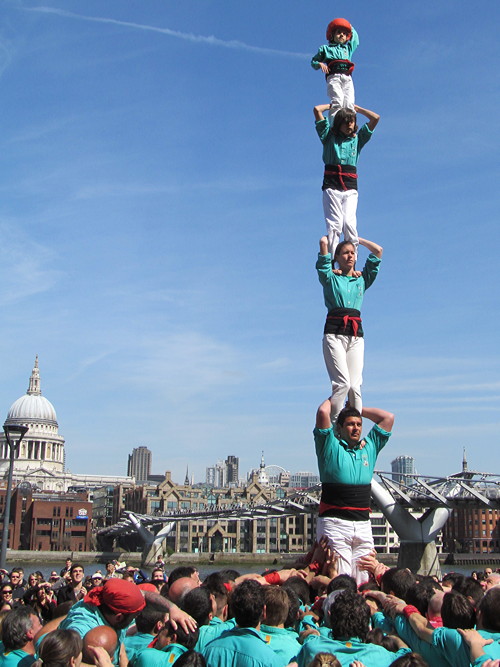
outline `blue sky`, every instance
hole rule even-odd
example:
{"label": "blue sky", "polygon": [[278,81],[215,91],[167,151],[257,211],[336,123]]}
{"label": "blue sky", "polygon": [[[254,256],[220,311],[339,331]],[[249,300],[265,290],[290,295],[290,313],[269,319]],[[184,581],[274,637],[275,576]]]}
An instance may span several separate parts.
{"label": "blue sky", "polygon": [[[151,447],[155,473],[169,469],[180,482],[187,467],[201,480],[206,466],[230,454],[239,455],[242,472],[258,464],[261,456],[292,471],[316,469],[311,432],[316,408],[330,388],[320,348],[325,310],[314,266],[323,225],[321,198],[321,145],[314,131],[312,106],[326,102],[324,78],[308,65],[337,11],[336,3],[195,1],[3,0],[0,24],[0,232],[3,250],[0,265],[0,304],[3,323],[0,341],[0,408],[6,416],[10,404],[25,392],[35,355],[39,355],[43,394],[55,405],[71,471],[125,474],[127,455],[138,444]],[[354,75],[357,103],[381,113],[381,121],[360,159],[359,233],[386,248],[380,276],[365,298],[363,313],[366,342],[363,402],[396,412],[394,436],[378,462],[383,471],[397,454],[413,454],[420,474],[456,473],[466,446],[470,468],[496,472],[500,406],[499,304],[497,283],[498,223],[498,2],[484,2],[472,9],[470,3],[443,0],[437,3],[355,2],[347,16],[361,35]]]}

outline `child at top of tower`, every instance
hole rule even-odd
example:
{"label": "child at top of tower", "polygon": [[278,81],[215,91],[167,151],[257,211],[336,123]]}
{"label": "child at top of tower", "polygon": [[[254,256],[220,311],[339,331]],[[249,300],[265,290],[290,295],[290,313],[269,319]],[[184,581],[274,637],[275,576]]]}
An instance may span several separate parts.
{"label": "child at top of tower", "polygon": [[354,109],[355,98],[352,77],[354,65],[350,60],[359,43],[358,35],[356,31],[346,19],[338,18],[329,23],[326,33],[328,44],[320,47],[317,53],[311,60],[311,64],[314,69],[320,69],[324,72],[327,84],[327,93],[331,103],[329,115],[333,116],[340,108],[347,108]]}

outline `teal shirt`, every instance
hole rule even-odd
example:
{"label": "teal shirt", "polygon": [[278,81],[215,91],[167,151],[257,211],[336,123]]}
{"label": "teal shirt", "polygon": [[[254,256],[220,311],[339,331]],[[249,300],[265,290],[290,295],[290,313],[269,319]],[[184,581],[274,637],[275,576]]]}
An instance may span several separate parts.
{"label": "teal shirt", "polygon": [[174,663],[181,655],[185,653],[188,649],[179,644],[174,643],[166,646],[160,650],[153,648],[147,648],[137,654],[132,662],[132,667],[166,667]]}
{"label": "teal shirt", "polygon": [[323,288],[323,293],[325,305],[328,311],[337,308],[349,308],[361,311],[365,291],[372,285],[378,275],[381,259],[374,254],[370,254],[365,263],[362,274],[359,278],[352,276],[336,275],[332,270],[332,262],[331,253],[324,255],[319,254],[316,264],[316,269],[318,274],[318,278]]}
{"label": "teal shirt", "polygon": [[399,637],[415,651],[421,655],[427,662],[430,667],[445,667],[450,664],[443,658],[441,652],[425,641],[419,638],[413,630],[408,620],[402,615],[398,614],[394,620],[394,627]]}
{"label": "teal shirt", "polygon": [[199,634],[197,642],[194,649],[196,651],[202,653],[208,644],[226,631],[234,629],[236,624],[233,618],[225,622],[215,616],[208,625],[205,625],[198,628]]}
{"label": "teal shirt", "polygon": [[391,652],[380,646],[373,644],[366,644],[360,641],[356,638],[352,638],[346,641],[340,641],[316,635],[309,635],[306,639],[297,659],[299,667],[307,667],[317,654],[321,652],[334,653],[337,658],[343,667],[348,667],[354,660],[358,660],[368,667],[387,667],[395,660],[399,657],[411,652],[410,649],[401,649],[396,652]]}
{"label": "teal shirt", "polygon": [[[439,627],[434,630],[431,645],[437,652],[442,659],[442,664],[445,660],[452,667],[470,667],[470,653],[467,645],[457,630],[443,627]],[[500,658],[500,633],[496,633],[485,630],[477,630],[483,637],[494,640],[492,644],[484,646],[485,657],[479,660],[476,664],[481,664],[488,658],[493,659]]]}
{"label": "teal shirt", "polygon": [[30,667],[36,659],[35,656],[27,653],[21,649],[5,652],[0,655],[0,667]]}
{"label": "teal shirt", "polygon": [[357,32],[353,27],[351,30],[351,38],[344,44],[339,44],[332,41],[327,45],[323,45],[319,47],[318,51],[311,61],[311,66],[315,69],[319,69],[319,63],[328,61],[341,59],[344,60],[351,60],[352,55],[358,46],[359,44],[359,37]]}
{"label": "teal shirt", "polygon": [[343,441],[335,437],[333,427],[326,429],[314,429],[314,437],[321,483],[332,483],[356,485],[365,485],[371,483],[378,454],[386,444],[391,434],[375,424],[364,440],[366,444],[363,449],[352,449]]}
{"label": "teal shirt", "polygon": [[293,629],[285,628],[279,628],[262,624],[261,627],[261,632],[264,636],[265,640],[268,645],[276,654],[280,658],[282,666],[288,665],[291,661],[295,659],[301,649],[301,645],[298,639],[298,635]]}
{"label": "teal shirt", "polygon": [[124,643],[128,659],[131,661],[136,655],[140,653],[147,648],[150,643],[154,640],[155,636],[149,633],[138,633],[130,636],[126,636],[123,643]]}
{"label": "teal shirt", "polygon": [[254,628],[237,628],[225,633],[210,643],[203,652],[205,658],[209,667],[283,667],[283,663],[267,644],[263,634]]}
{"label": "teal shirt", "polygon": [[373,132],[366,123],[360,128],[354,137],[340,136],[335,136],[331,130],[330,121],[326,118],[315,122],[316,131],[323,145],[323,163],[331,165],[345,165],[356,166],[358,161],[360,152],[364,146],[371,138]]}
{"label": "teal shirt", "polygon": [[[59,627],[62,629],[74,629],[83,638],[88,631],[96,627],[103,625],[111,627],[102,614],[97,606],[86,603],[81,600],[72,606],[67,616],[61,623]],[[117,648],[113,657],[113,664],[119,665],[119,652],[120,646],[123,642],[126,636],[126,629],[117,631],[118,639]]]}

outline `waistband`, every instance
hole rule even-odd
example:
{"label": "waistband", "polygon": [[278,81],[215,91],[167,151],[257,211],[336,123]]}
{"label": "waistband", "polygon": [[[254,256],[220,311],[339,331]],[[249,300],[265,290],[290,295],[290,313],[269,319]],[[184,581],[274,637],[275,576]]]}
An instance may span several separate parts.
{"label": "waistband", "polygon": [[326,320],[323,334],[344,335],[359,337],[364,337],[364,332],[362,326],[362,321],[360,315],[360,311],[356,309],[342,308],[329,310]]}
{"label": "waistband", "polygon": [[319,516],[326,517],[334,517],[354,521],[364,521],[369,519],[371,491],[371,484],[355,485],[356,484],[323,483],[321,498],[319,509]]}
{"label": "waistband", "polygon": [[353,165],[344,165],[338,164],[334,165],[326,164],[324,171],[323,190],[328,188],[344,190],[353,189],[358,189],[357,184],[357,168]]}
{"label": "waistband", "polygon": [[328,72],[327,77],[333,74],[341,73],[350,75],[353,71],[355,66],[352,62],[346,59],[333,59],[326,62],[328,68]]}

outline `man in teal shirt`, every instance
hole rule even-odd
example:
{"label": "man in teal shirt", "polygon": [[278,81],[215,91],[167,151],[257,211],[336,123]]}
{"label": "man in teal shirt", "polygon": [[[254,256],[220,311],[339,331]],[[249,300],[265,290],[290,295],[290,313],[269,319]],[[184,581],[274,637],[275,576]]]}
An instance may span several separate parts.
{"label": "man in teal shirt", "polygon": [[[388,441],[394,421],[394,415],[381,409],[364,407],[361,414],[354,408],[344,408],[338,416],[335,428],[331,425],[331,402],[329,398],[322,403],[317,412],[314,436],[322,489],[317,528],[317,541],[325,535],[339,557],[338,574],[347,574],[354,577],[359,585],[368,579],[368,573],[359,569],[357,563],[358,559],[369,554],[374,546],[369,517],[370,505],[371,482],[378,454]],[[372,420],[375,424],[367,436],[361,439],[362,416]]]}
{"label": "man in teal shirt", "polygon": [[284,663],[267,644],[264,636],[260,630],[265,604],[265,596],[264,589],[258,582],[251,580],[246,580],[235,588],[232,593],[231,602],[237,625],[235,629],[228,631],[213,641],[202,651],[209,667],[283,667]]}
{"label": "man in teal shirt", "polygon": [[34,639],[36,635],[42,627],[39,619],[32,608],[28,606],[18,606],[8,613],[4,620],[2,627],[2,636],[4,647],[4,651],[0,657],[0,667],[29,667],[35,660],[34,656],[35,652]]}

